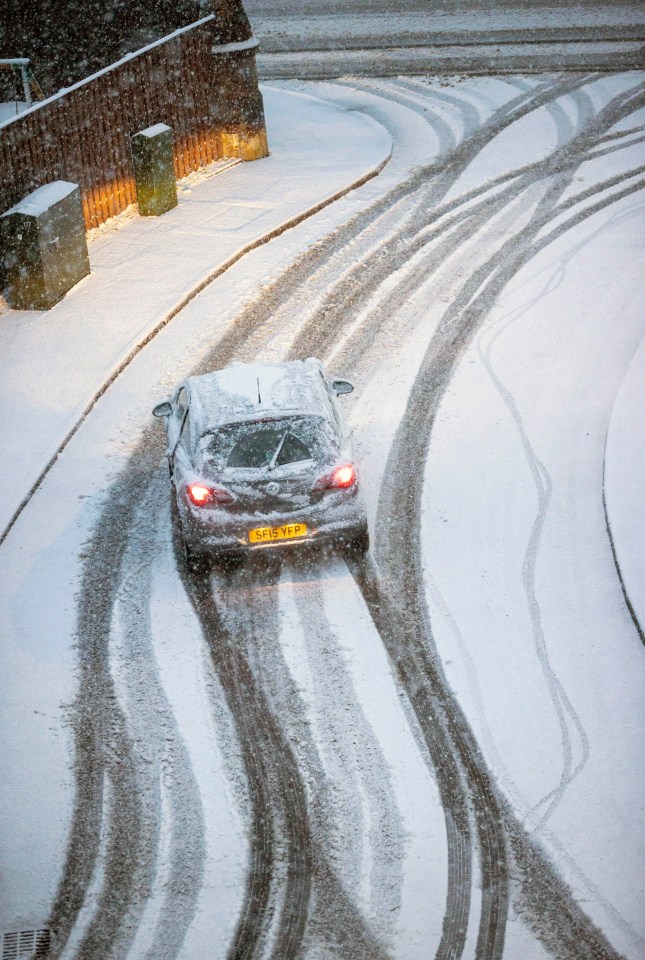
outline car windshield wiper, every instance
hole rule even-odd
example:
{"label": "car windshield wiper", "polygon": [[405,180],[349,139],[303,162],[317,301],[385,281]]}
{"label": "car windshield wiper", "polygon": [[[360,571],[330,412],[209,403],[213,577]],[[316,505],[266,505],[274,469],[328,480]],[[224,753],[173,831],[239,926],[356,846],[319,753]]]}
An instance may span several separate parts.
{"label": "car windshield wiper", "polygon": [[283,434],[277,447],[268,466],[268,472],[270,472],[275,466],[278,457],[281,451],[285,441],[288,434],[288,430]]}

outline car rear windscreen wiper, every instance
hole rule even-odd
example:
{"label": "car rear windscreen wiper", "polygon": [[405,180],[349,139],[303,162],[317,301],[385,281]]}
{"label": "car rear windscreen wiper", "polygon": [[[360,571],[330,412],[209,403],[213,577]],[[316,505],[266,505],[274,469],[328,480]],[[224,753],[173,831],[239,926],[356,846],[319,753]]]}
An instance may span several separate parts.
{"label": "car rear windscreen wiper", "polygon": [[278,457],[281,451],[285,441],[288,434],[288,430],[286,430],[282,436],[278,445],[276,449],[268,466],[268,472],[270,472],[275,466]]}

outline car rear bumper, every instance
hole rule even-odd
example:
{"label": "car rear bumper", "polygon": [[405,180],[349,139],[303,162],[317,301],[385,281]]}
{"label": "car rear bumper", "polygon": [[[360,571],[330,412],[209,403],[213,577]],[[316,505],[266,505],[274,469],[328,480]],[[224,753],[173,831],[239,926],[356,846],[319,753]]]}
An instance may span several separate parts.
{"label": "car rear bumper", "polygon": [[[193,553],[244,553],[274,549],[290,549],[308,543],[348,541],[364,533],[367,528],[366,512],[360,496],[355,494],[322,511],[309,508],[292,513],[274,513],[260,516],[245,514],[232,516],[222,509],[197,511],[185,505],[180,509],[183,536]],[[250,530],[261,528],[277,528],[304,522],[308,530],[304,536],[253,543],[249,539]]]}

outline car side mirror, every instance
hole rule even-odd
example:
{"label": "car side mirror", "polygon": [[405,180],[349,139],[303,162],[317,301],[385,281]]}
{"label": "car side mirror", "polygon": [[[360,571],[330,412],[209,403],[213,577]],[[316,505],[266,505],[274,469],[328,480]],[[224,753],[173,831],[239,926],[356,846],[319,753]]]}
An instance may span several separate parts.
{"label": "car side mirror", "polygon": [[338,395],[353,393],[354,388],[353,384],[347,380],[339,379],[334,379],[331,383],[331,389]]}
{"label": "car side mirror", "polygon": [[170,401],[165,401],[158,404],[154,407],[152,412],[155,417],[162,418],[170,416],[172,413],[172,407]]}

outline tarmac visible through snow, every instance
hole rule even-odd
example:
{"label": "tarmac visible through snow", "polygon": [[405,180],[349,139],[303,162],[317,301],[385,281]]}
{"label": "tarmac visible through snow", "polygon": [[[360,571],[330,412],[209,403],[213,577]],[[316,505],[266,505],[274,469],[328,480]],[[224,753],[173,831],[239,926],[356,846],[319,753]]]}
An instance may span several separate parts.
{"label": "tarmac visible through snow", "polygon": [[258,67],[262,79],[306,78],[311,79],[334,78],[346,76],[386,76],[451,73],[482,74],[512,72],[537,73],[558,69],[584,69],[592,63],[595,70],[642,69],[645,64],[645,16],[641,5],[630,0],[608,3],[601,0],[581,0],[577,3],[543,3],[538,0],[514,0],[492,3],[481,0],[465,0],[457,6],[443,0],[431,3],[420,0],[403,0],[395,5],[375,0],[354,2],[350,6],[342,0],[324,0],[314,5],[292,0],[249,0],[246,6],[260,44]]}
{"label": "tarmac visible through snow", "polygon": [[[129,363],[89,413],[3,544],[7,582],[19,595],[38,558],[40,529],[58,508],[60,526],[49,536],[44,595],[65,581],[65,623],[73,629],[76,690],[66,709],[74,771],[57,789],[70,811],[58,850],[42,852],[57,879],[47,916],[18,918],[52,930],[52,956],[71,960],[273,959],[608,960],[643,956],[638,857],[643,839],[634,777],[616,799],[619,831],[605,830],[614,774],[593,760],[606,755],[600,728],[587,717],[585,685],[601,691],[604,660],[577,641],[564,598],[541,562],[551,535],[549,520],[561,489],[576,484],[581,460],[554,443],[559,469],[547,460],[532,412],[532,386],[508,386],[509,370],[538,365],[547,346],[528,332],[502,374],[497,352],[524,306],[499,319],[499,305],[532,284],[531,270],[557,249],[572,261],[620,215],[616,257],[643,238],[630,217],[645,188],[645,82],[641,73],[582,73],[470,80],[345,78],[335,83],[287,85],[372,116],[391,131],[394,154],[379,177],[251,254],[207,286]],[[163,440],[146,409],[185,376],[244,360],[276,361],[314,355],[357,385],[347,409],[354,429],[373,537],[366,559],[347,559],[325,550],[254,557],[239,568],[189,575],[182,564],[171,516]],[[622,695],[598,707],[613,731],[610,749],[621,769],[640,764],[632,711],[642,675],[642,648],[612,565],[592,585],[608,597],[602,627],[619,648]],[[496,604],[525,624],[511,634],[506,663],[532,643],[516,715],[517,756],[507,751],[487,691],[504,701],[508,690],[483,663],[477,644]],[[589,431],[605,432],[616,390],[644,330],[631,298],[616,321],[615,356],[606,347],[607,387],[588,382],[591,359],[571,360],[569,409],[595,408]],[[503,555],[510,571],[496,591],[475,585],[471,565],[481,557],[481,580]],[[585,317],[561,301],[557,337],[574,339]],[[492,501],[502,489],[512,491],[503,504],[460,495],[470,469]],[[482,424],[476,417],[492,383],[497,408]],[[495,456],[497,431],[505,430],[498,468],[487,476],[487,457]],[[25,629],[43,629],[50,612],[38,609]],[[506,510],[518,512],[511,532],[498,537]],[[463,531],[443,537],[439,525],[462,519]],[[622,863],[624,878],[601,864],[613,855]],[[594,447],[589,476],[602,472],[602,455]],[[534,299],[545,304],[554,284],[547,282]],[[573,663],[562,662],[560,648],[568,644]]]}

